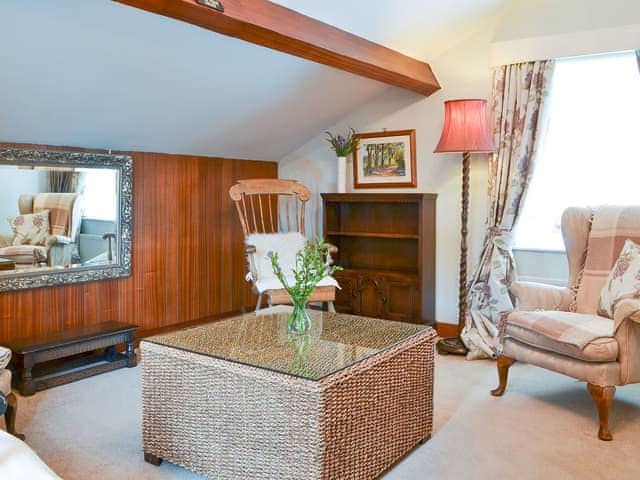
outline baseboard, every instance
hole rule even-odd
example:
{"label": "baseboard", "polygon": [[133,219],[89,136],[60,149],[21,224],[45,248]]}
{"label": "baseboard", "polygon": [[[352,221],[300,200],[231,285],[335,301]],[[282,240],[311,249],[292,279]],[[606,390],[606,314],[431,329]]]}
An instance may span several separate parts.
{"label": "baseboard", "polygon": [[458,337],[458,327],[456,324],[442,323],[436,322],[435,328],[439,336],[443,338],[452,337]]}

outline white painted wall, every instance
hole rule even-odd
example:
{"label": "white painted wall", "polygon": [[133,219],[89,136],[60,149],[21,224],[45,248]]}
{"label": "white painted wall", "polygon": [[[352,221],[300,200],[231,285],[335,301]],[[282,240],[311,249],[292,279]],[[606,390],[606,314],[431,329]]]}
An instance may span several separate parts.
{"label": "white painted wall", "polygon": [[[482,30],[470,36],[439,58],[432,61],[431,65],[443,86],[442,90],[428,98],[390,89],[376,101],[356,111],[331,128],[332,131],[345,131],[349,125],[361,132],[415,128],[418,172],[418,188],[400,190],[438,193],[437,208],[436,320],[440,322],[455,323],[457,314],[458,262],[459,249],[461,170],[461,154],[432,154],[439,137],[443,120],[443,100],[466,97],[488,98],[491,86],[491,72],[488,66],[489,45],[492,33],[491,25],[486,25]],[[279,173],[282,178],[295,178],[310,187],[314,193],[307,230],[314,235],[321,232],[320,192],[336,191],[336,160],[323,135],[320,135],[280,161]],[[487,178],[486,155],[477,155],[472,158],[471,186],[470,263],[477,257],[483,240],[484,222],[487,206],[486,188]],[[352,186],[352,164],[349,158],[347,184]],[[356,192],[399,191],[369,189]]]}
{"label": "white painted wall", "polygon": [[[454,154],[432,154],[443,124],[443,100],[461,98],[488,98],[491,90],[491,62],[492,46],[497,42],[527,39],[533,44],[545,35],[619,27],[628,23],[640,23],[640,2],[585,0],[535,0],[516,2],[507,10],[482,20],[481,27],[474,32],[466,31],[467,37],[441,55],[429,61],[443,88],[437,93],[427,99],[390,89],[376,100],[357,110],[332,127],[331,131],[345,131],[350,125],[360,132],[416,128],[418,170],[419,178],[417,192],[433,192],[438,194],[436,289],[436,318],[437,322],[456,323],[457,307],[461,156]],[[280,177],[294,178],[309,186],[315,193],[309,217],[309,233],[321,233],[321,217],[319,192],[335,191],[336,165],[334,157],[322,135],[318,136],[280,161]],[[485,154],[473,157],[471,173],[470,270],[475,266],[483,239],[488,201],[486,196],[487,162]],[[549,263],[548,272],[530,269],[523,263],[520,274],[531,279],[544,280],[546,275],[549,280],[561,283],[566,275],[563,255],[555,254],[544,261]],[[531,265],[538,267],[541,261],[534,261]],[[352,165],[347,165],[350,176]],[[347,183],[352,186],[352,177]],[[357,190],[361,192],[376,190]]]}
{"label": "white painted wall", "polygon": [[0,234],[5,235],[12,235],[12,231],[7,220],[8,217],[13,217],[19,214],[18,209],[18,197],[22,194],[35,194],[41,192],[46,191],[46,175],[45,171],[22,169],[16,167],[0,166]]}
{"label": "white painted wall", "polygon": [[640,2],[625,0],[516,0],[507,11],[496,30],[491,48],[491,64],[497,65],[549,58],[557,58],[634,49],[640,47]]}

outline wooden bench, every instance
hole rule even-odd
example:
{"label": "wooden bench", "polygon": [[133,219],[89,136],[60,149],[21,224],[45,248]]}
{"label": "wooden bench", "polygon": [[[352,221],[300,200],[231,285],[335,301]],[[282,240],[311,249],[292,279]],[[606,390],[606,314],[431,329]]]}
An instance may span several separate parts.
{"label": "wooden bench", "polygon": [[[26,397],[38,391],[123,367],[135,367],[137,362],[134,344],[137,326],[118,322],[106,322],[97,324],[19,340],[9,345],[13,353],[11,368],[14,372],[13,385]],[[125,353],[119,353],[115,347],[120,344],[125,344]]]}

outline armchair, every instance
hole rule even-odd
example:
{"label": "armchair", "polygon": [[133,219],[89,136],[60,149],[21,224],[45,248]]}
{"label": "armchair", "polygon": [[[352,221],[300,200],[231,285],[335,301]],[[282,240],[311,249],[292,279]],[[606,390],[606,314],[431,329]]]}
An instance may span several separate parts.
{"label": "armchair", "polygon": [[509,290],[516,299],[517,311],[504,312],[500,328],[502,337],[501,350],[497,363],[499,386],[490,393],[495,396],[502,396],[506,390],[509,367],[517,360],[548,369],[587,382],[587,388],[595,401],[599,417],[598,437],[602,440],[612,440],[608,422],[611,405],[617,386],[640,382],[640,298],[623,299],[615,305],[612,319],[599,310],[600,292],[605,284],[609,272],[616,262],[626,239],[640,242],[640,207],[605,206],[594,210],[587,208],[568,208],[562,216],[562,229],[570,271],[569,286],[564,288],[525,282],[514,282]]}
{"label": "armchair", "polygon": [[6,368],[11,358],[11,350],[4,347],[0,347],[0,415],[5,415],[5,420],[7,432],[23,440],[24,440],[24,435],[17,433],[15,427],[15,423],[17,407],[17,400],[15,395],[11,390],[11,380],[12,378],[11,371]]}
{"label": "armchair", "polygon": [[77,201],[77,194],[71,193],[41,193],[34,195],[20,195],[18,200],[19,214],[25,215],[49,210],[50,232],[43,245],[2,245],[2,239],[0,239],[0,257],[12,259],[18,264],[25,264],[45,262],[50,266],[67,265],[73,262],[75,255],[77,236],[81,219],[80,202]]}
{"label": "armchair", "polygon": [[[293,180],[275,179],[253,179],[240,181],[229,189],[229,195],[235,203],[245,238],[245,248],[249,269],[246,278],[252,282],[253,291],[258,295],[256,311],[261,307],[263,295],[267,297],[268,306],[291,303],[291,298],[272,271],[271,263],[266,256],[269,251],[277,252],[283,270],[288,271],[295,263],[295,254],[306,245],[304,218],[305,220],[305,205],[312,195],[309,189]],[[338,284],[334,278],[326,276],[316,287],[309,298],[309,302],[324,302],[330,311],[334,311],[335,289]],[[337,248],[333,245],[328,252],[336,254]]]}

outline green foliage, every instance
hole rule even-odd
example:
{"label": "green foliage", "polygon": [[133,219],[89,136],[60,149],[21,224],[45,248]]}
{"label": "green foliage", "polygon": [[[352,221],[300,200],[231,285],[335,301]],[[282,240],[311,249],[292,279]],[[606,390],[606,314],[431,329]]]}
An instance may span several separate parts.
{"label": "green foliage", "polygon": [[296,259],[295,266],[292,271],[295,281],[294,285],[289,285],[283,271],[279,264],[278,256],[277,252],[269,252],[268,256],[271,262],[274,273],[280,281],[285,289],[296,303],[302,302],[303,304],[310,295],[315,287],[324,277],[332,275],[334,272],[342,270],[342,267],[330,264],[329,250],[330,244],[326,243],[323,238],[318,237],[315,242],[308,242],[305,247],[296,253]]}
{"label": "green foliage", "polygon": [[358,140],[355,136],[355,130],[352,128],[350,128],[349,134],[345,137],[341,135],[334,136],[331,132],[325,132],[327,135],[327,140],[330,144],[332,148],[335,152],[337,156],[347,156],[357,149],[358,145]]}

